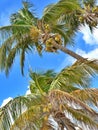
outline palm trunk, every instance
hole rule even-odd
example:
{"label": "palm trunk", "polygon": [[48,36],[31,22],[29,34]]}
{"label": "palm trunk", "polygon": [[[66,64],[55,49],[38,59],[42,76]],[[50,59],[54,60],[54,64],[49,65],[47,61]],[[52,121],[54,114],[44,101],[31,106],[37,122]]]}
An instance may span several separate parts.
{"label": "palm trunk", "polygon": [[52,42],[53,46],[58,49],[67,54],[78,60],[83,60],[84,61],[86,59],[81,56],[70,50],[66,48],[61,45],[57,44],[54,40],[54,42]]}

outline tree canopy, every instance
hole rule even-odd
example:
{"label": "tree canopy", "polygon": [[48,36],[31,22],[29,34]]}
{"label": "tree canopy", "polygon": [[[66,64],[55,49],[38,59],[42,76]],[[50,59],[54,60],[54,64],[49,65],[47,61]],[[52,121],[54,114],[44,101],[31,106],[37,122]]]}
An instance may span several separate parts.
{"label": "tree canopy", "polygon": [[0,70],[5,71],[7,75],[14,62],[15,57],[18,55],[20,56],[20,63],[22,75],[25,72],[23,71],[25,58],[26,53],[30,52],[32,53],[35,48],[40,56],[45,52],[52,53],[57,53],[59,50],[75,58],[76,62],[72,65],[64,68],[58,74],[51,70],[41,73],[37,73],[30,70],[30,78],[31,78],[29,87],[31,94],[17,97],[12,100],[0,109],[0,128],[3,130],[60,130],[64,130],[65,128],[68,130],[81,130],[85,129],[92,130],[98,130],[98,114],[95,108],[98,108],[98,88],[90,88],[91,77],[98,73],[98,60],[96,59],[89,60],[77,54],[73,51],[69,49],[67,45],[75,45],[74,40],[75,35],[78,30],[80,25],[87,24],[92,32],[94,28],[96,28],[98,24],[98,7],[95,0],[83,0],[82,2],[79,0],[59,0],[58,2],[47,6],[44,10],[41,18],[36,17],[35,13],[31,11],[32,4],[26,1],[23,1],[23,8],[11,15],[10,20],[10,25],[6,26],[0,27],[1,46],[0,47]]}
{"label": "tree canopy", "polygon": [[67,0],[59,0],[57,3],[49,5],[44,9],[43,16],[40,18],[36,17],[35,13],[33,12],[32,14],[31,10],[32,4],[26,1],[23,2],[23,8],[11,15],[10,20],[10,25],[2,27],[0,27],[1,42],[2,44],[0,48],[0,68],[1,70],[5,70],[6,74],[8,74],[11,67],[12,67],[14,60],[17,55],[20,55],[20,61],[21,71],[23,75],[24,62],[26,53],[29,52],[33,52],[35,48],[36,49],[40,56],[44,52],[42,51],[54,53],[58,52],[58,50],[60,50],[78,60],[83,60],[85,59],[81,56],[72,51],[67,48],[67,44],[70,45],[75,44],[74,41],[75,34],[78,30],[80,25],[85,23],[88,24],[91,30],[97,26],[98,18],[98,8],[95,4],[95,1],[88,0],[88,1],[82,3],[78,0],[74,0],[74,3],[73,0],[65,1]]}

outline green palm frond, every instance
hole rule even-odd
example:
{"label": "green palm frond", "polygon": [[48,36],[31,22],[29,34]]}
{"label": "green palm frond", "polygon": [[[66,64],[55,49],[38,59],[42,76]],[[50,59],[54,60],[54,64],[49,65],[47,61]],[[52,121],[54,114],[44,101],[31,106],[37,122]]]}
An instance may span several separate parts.
{"label": "green palm frond", "polygon": [[29,9],[33,7],[33,4],[27,0],[23,0],[22,2],[23,6],[25,9]]}
{"label": "green palm frond", "polygon": [[75,62],[75,65],[83,66],[85,70],[86,71],[88,71],[86,72],[93,76],[98,73],[98,60],[96,59],[92,60],[94,59],[90,60],[85,59],[84,61],[79,60]]}
{"label": "green palm frond", "polygon": [[21,24],[19,25],[23,24],[28,25],[28,24],[30,25],[34,25],[36,22],[37,18],[34,16],[33,15],[31,12],[25,9],[21,9],[20,11],[19,9],[19,12],[15,14],[12,14],[10,20],[12,24],[17,24],[15,25]]}
{"label": "green palm frond", "polygon": [[[21,63],[20,61],[21,69],[22,73],[23,71],[23,63],[24,61],[22,61],[23,60],[24,60],[23,57],[21,57],[22,56],[21,53],[23,51],[25,55],[25,53],[26,51],[31,50],[32,50],[32,49],[34,45],[34,43],[33,43],[31,38],[30,37],[28,33],[29,33],[28,31],[25,27],[22,27],[26,29],[25,31],[24,29],[24,32],[19,29],[19,31],[17,28],[17,31],[8,38],[6,39],[5,37],[5,40],[1,46],[0,51],[1,58],[0,60],[1,70],[5,70],[7,75],[12,65],[16,55],[17,54],[19,55],[20,53],[20,58],[20,59],[22,58]],[[15,30],[17,27],[15,25]],[[14,27],[14,26],[12,27],[13,29]],[[9,26],[8,28],[10,28]],[[3,60],[4,59],[6,60]]]}
{"label": "green palm frond", "polygon": [[[33,109],[33,113],[34,114],[37,114],[35,113],[34,113],[36,109],[37,110],[38,108],[38,111],[40,107],[44,105],[45,102],[45,105],[47,101],[44,99],[45,98],[39,95],[30,95],[26,96],[23,96],[25,97],[21,96],[16,98],[11,101],[6,105],[2,108],[0,110],[0,123],[1,121],[0,126],[1,124],[0,128],[2,128],[2,130],[5,129],[3,130],[7,129],[6,130],[11,127],[14,123],[15,120],[17,124],[18,117],[20,120],[22,117],[21,115],[23,114],[24,117],[25,113],[24,115],[25,111],[27,116],[28,112],[28,110],[32,112]],[[35,117],[38,115],[34,116],[36,115],[33,116]]]}
{"label": "green palm frond", "polygon": [[56,75],[56,74],[53,70],[49,70],[43,73],[37,73],[30,71],[30,78],[32,79],[30,83],[30,89],[32,93],[37,93],[38,91],[38,90],[42,92],[42,91],[46,93],[47,93],[50,87],[50,83],[51,84],[53,80]]}
{"label": "green palm frond", "polygon": [[96,88],[97,89],[93,88],[87,88],[89,89],[77,90],[70,93],[70,94],[74,96],[85,103],[91,105],[92,104],[97,107],[98,107],[98,89]]}
{"label": "green palm frond", "polygon": [[14,123],[11,127],[10,130],[19,129],[24,129],[24,128],[29,130],[32,129],[40,129],[42,123],[41,116],[41,112],[40,112],[38,107],[37,106],[35,110],[35,108],[31,108],[27,111],[25,112],[21,115],[20,116]]}
{"label": "green palm frond", "polygon": [[[17,48],[15,47],[9,51],[11,52],[9,53],[7,58],[6,59],[6,63],[5,67],[6,75],[8,75],[9,71],[9,70],[11,67],[14,61],[16,54]],[[5,62],[5,61],[4,60],[4,62]]]}
{"label": "green palm frond", "polygon": [[[49,5],[50,6],[45,8],[47,9],[45,9],[43,17],[42,16],[43,21],[48,22],[49,22],[49,24],[53,27],[51,28],[53,32],[54,31],[55,31],[59,33],[64,39],[64,44],[67,45],[65,44],[70,43],[72,44],[74,40],[73,39],[74,35],[75,37],[75,33],[78,29],[79,24],[80,24],[77,17],[76,13],[77,9],[81,8],[79,6],[78,0],[77,2],[76,0],[72,1],[73,0],[67,1],[61,0],[55,4]],[[63,26],[63,30],[62,28]]]}
{"label": "green palm frond", "polygon": [[46,6],[46,10],[45,8],[43,15],[44,14],[42,18],[43,19],[46,21],[48,21],[48,22],[52,20],[52,22],[53,22],[58,19],[58,18],[64,14],[70,13],[71,12],[79,8],[79,4],[78,4],[77,0],[73,0],[75,1],[71,0],[67,1],[63,0],[61,0],[55,4],[51,5],[50,4],[47,8]]}
{"label": "green palm frond", "polygon": [[4,41],[3,45],[1,45],[0,50],[0,69],[3,70],[5,66],[6,62],[5,64],[6,60],[6,56],[10,49],[11,49],[13,41],[14,41],[14,36],[9,37],[6,41]]}
{"label": "green palm frond", "polygon": [[36,22],[37,18],[38,17],[36,17],[34,12],[31,13],[30,7],[31,9],[33,6],[33,4],[27,1],[24,1],[22,2],[23,8],[21,9],[16,13],[12,14],[10,18],[11,24],[22,24],[29,25],[27,24],[34,25],[37,21]]}
{"label": "green palm frond", "polygon": [[0,33],[4,40],[5,39],[8,37],[13,35],[14,34],[15,36],[15,33],[18,35],[17,33],[22,34],[23,32],[23,34],[27,32],[28,31],[31,26],[32,28],[32,25],[24,25],[26,24],[19,25],[15,24],[17,25],[12,25],[1,27],[0,28]]}
{"label": "green palm frond", "polygon": [[96,75],[94,74],[98,73],[98,61],[96,60],[84,60],[86,61],[81,62],[83,61],[78,61],[74,63],[71,67],[68,67],[64,69],[59,73],[51,84],[50,90],[51,89],[61,89],[67,91],[71,91],[75,88],[73,87],[77,87],[77,89],[81,87],[87,88],[88,86],[89,88],[91,77],[91,76]]}
{"label": "green palm frond", "polygon": [[88,87],[89,85],[89,75],[85,70],[83,67],[83,65],[80,66],[80,64],[76,65],[72,65],[71,67],[68,67],[64,69],[58,74],[54,80],[51,85],[51,89],[57,88],[60,89],[67,91],[73,91],[73,89],[76,89],[74,88],[77,84],[79,88],[80,86],[84,87]]}

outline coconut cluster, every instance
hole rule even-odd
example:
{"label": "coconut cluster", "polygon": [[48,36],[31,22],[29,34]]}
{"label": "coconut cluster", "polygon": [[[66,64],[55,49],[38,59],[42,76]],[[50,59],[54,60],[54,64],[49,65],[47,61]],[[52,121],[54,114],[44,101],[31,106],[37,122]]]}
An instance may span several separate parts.
{"label": "coconut cluster", "polygon": [[45,51],[50,52],[57,52],[57,48],[55,46],[54,48],[53,42],[55,42],[60,45],[62,44],[62,39],[60,34],[56,33],[54,34],[50,33],[50,29],[51,30],[49,25],[48,24],[44,24],[44,32],[42,29],[42,31],[38,28],[36,26],[32,26],[32,28],[30,30],[30,34],[31,38],[34,43],[39,44],[36,46],[36,50],[37,48],[38,52],[41,52],[43,48],[43,44],[44,45]]}
{"label": "coconut cluster", "polygon": [[61,35],[59,34],[54,34],[53,36],[48,39],[47,39],[45,44],[46,46],[45,45],[45,50],[48,52],[57,52],[57,48],[53,46],[53,42],[57,42],[56,43],[61,45],[62,44]]}
{"label": "coconut cluster", "polygon": [[98,6],[94,7],[89,6],[91,5],[86,5],[83,11],[79,17],[79,21],[82,23],[86,23],[90,26],[96,27],[98,23]]}
{"label": "coconut cluster", "polygon": [[31,38],[34,42],[38,42],[38,40],[40,36],[41,31],[37,28],[38,27],[33,26],[32,27],[30,30],[30,34]]}

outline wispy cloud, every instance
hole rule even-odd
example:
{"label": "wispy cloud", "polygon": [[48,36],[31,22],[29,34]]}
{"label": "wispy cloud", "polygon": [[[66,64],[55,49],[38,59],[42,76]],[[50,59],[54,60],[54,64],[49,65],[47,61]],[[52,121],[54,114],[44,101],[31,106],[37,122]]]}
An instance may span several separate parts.
{"label": "wispy cloud", "polygon": [[83,38],[86,44],[92,45],[96,45],[97,44],[98,46],[98,29],[94,29],[92,34],[88,26],[88,25],[85,24],[84,27],[82,24],[79,29],[81,30],[79,31],[83,34]]}
{"label": "wispy cloud", "polygon": [[[78,48],[76,51],[76,53],[84,57],[84,58],[93,59],[98,59],[98,48],[95,49],[91,51],[87,52],[83,50]],[[63,62],[62,63],[57,70],[58,71],[59,71],[65,67],[69,65],[71,65],[77,60],[72,57],[68,56],[67,56]]]}
{"label": "wispy cloud", "polygon": [[86,58],[91,59],[98,59],[98,48],[95,49],[91,51],[87,52],[83,51],[85,50],[77,49],[76,52],[77,53],[81,55]]}

